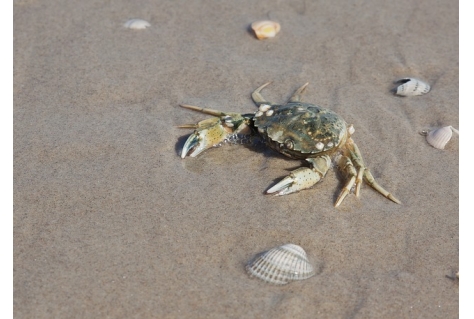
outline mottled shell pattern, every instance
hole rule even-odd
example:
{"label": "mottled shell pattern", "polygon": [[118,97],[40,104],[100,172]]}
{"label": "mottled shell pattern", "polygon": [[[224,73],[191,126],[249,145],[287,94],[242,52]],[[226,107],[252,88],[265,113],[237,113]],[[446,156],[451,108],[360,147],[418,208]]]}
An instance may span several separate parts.
{"label": "mottled shell pattern", "polygon": [[451,126],[447,126],[439,128],[428,131],[424,131],[423,130],[422,135],[426,135],[426,139],[429,144],[434,147],[438,149],[444,149],[446,145],[450,140],[454,131],[457,135],[460,132]]}
{"label": "mottled shell pattern", "polygon": [[308,260],[306,253],[301,246],[293,244],[287,244],[269,250],[259,255],[255,258],[247,265],[246,269],[249,274],[262,280],[269,283],[280,285],[286,284],[292,281],[306,279],[316,275],[313,267]]}
{"label": "mottled shell pattern", "polygon": [[395,82],[401,84],[396,89],[395,93],[400,96],[413,96],[422,95],[428,93],[430,90],[430,85],[418,79],[412,78],[405,78],[397,81]]}
{"label": "mottled shell pattern", "polygon": [[260,40],[275,37],[278,32],[279,32],[281,28],[279,23],[272,21],[266,20],[264,21],[257,21],[251,24],[251,28],[254,30],[256,37]]}
{"label": "mottled shell pattern", "polygon": [[310,157],[316,157],[336,150],[338,145],[345,142],[347,135],[347,125],[345,121],[333,111],[311,104],[299,102],[291,102],[285,105],[268,105],[264,104],[260,105],[259,111],[255,114],[254,123],[260,133],[270,147],[279,152],[292,158],[299,159],[304,159]]}

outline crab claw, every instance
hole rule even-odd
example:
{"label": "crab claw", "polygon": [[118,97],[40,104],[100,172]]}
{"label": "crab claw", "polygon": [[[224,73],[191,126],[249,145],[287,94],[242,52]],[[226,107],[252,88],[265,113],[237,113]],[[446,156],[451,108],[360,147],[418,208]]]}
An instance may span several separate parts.
{"label": "crab claw", "polygon": [[[193,126],[197,129],[189,136],[184,145],[181,154],[181,158],[185,158],[188,153],[190,157],[195,157],[207,149],[213,147],[217,146],[225,140],[229,134],[229,133],[226,129],[222,124],[220,118],[216,117],[204,120]],[[182,125],[181,128],[187,128],[191,127],[191,125]]]}
{"label": "crab claw", "polygon": [[182,107],[202,113],[215,116],[195,124],[187,124],[178,126],[181,128],[191,128],[195,129],[194,133],[189,136],[185,144],[181,153],[181,157],[185,158],[188,153],[190,157],[195,157],[207,149],[218,146],[227,139],[238,134],[247,135],[252,135],[253,131],[249,126],[250,117],[245,117],[241,114],[238,113],[224,112],[217,110],[189,105],[180,105]]}
{"label": "crab claw", "polygon": [[307,167],[302,167],[292,171],[288,176],[266,191],[270,194],[277,193],[274,195],[279,196],[289,194],[305,189],[312,187],[315,184],[320,181],[321,177],[320,174]]}
{"label": "crab claw", "polygon": [[[185,145],[183,147],[181,154],[181,158],[185,158],[187,154],[188,154],[190,150],[194,149],[194,150],[190,155],[191,157],[195,157],[205,149],[204,144],[200,144],[199,142],[200,138],[199,139],[199,134],[194,133],[190,135],[186,141]],[[197,148],[195,147],[198,146]]]}

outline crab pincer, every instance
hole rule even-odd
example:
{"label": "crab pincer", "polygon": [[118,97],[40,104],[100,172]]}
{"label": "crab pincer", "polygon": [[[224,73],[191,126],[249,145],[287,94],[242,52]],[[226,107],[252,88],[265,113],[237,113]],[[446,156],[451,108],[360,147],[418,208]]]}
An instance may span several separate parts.
{"label": "crab pincer", "polygon": [[250,130],[249,125],[249,119],[237,113],[225,112],[207,108],[202,108],[190,105],[180,105],[182,107],[206,114],[212,115],[216,116],[202,121],[201,121],[196,124],[186,124],[178,126],[180,128],[192,128],[196,130],[189,136],[184,145],[181,154],[181,158],[184,158],[188,155],[192,157],[195,157],[207,149],[218,146],[223,142],[232,136],[243,133],[247,134]]}

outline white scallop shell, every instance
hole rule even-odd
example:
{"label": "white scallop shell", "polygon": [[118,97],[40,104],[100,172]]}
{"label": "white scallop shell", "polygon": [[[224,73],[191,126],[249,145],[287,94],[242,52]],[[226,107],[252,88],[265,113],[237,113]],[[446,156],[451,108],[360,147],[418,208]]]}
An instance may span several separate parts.
{"label": "white scallop shell", "polygon": [[137,30],[140,29],[145,29],[148,27],[150,27],[150,23],[144,20],[140,19],[130,19],[132,20],[128,20],[124,25],[124,27]]}
{"label": "white scallop shell", "polygon": [[446,145],[450,140],[452,136],[453,131],[459,135],[459,131],[455,129],[451,126],[446,126],[439,128],[435,129],[428,132],[423,132],[424,135],[426,135],[426,139],[429,144],[438,149],[444,149]]}
{"label": "white scallop shell", "polygon": [[422,95],[428,93],[430,90],[430,85],[418,79],[412,78],[404,78],[397,81],[396,82],[396,83],[400,83],[402,84],[398,86],[396,90],[396,94],[402,96],[413,96]]}
{"label": "white scallop shell", "polygon": [[313,267],[310,263],[304,250],[300,246],[292,244],[287,244],[269,250],[259,255],[246,266],[246,270],[250,275],[261,279],[269,283],[282,285],[293,281],[306,279],[311,277],[316,274]]}
{"label": "white scallop shell", "polygon": [[276,35],[280,30],[280,24],[276,22],[267,20],[263,20],[265,21],[257,21],[251,24],[251,28],[254,30],[256,37],[260,40],[275,37]]}

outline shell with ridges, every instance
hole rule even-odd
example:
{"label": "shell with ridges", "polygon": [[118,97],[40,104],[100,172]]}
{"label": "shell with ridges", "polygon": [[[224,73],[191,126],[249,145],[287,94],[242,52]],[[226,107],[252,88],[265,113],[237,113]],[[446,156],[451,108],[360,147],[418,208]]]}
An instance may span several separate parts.
{"label": "shell with ridges", "polygon": [[434,147],[438,149],[444,149],[447,143],[448,143],[452,136],[453,131],[459,135],[459,131],[455,129],[451,126],[446,126],[439,128],[435,129],[428,132],[424,131],[423,134],[426,135],[426,139],[429,144]]}
{"label": "shell with ridges", "polygon": [[300,246],[292,244],[287,244],[269,250],[259,255],[255,258],[247,265],[246,269],[249,274],[270,283],[280,285],[286,284],[292,281],[306,279],[311,277],[316,274],[313,267],[310,263],[304,250]]}
{"label": "shell with ridges", "polygon": [[430,90],[430,85],[418,79],[412,78],[404,78],[397,81],[395,82],[398,83],[402,83],[396,89],[395,93],[398,95],[403,96],[413,96],[422,95],[428,93]]}
{"label": "shell with ridges", "polygon": [[280,30],[280,24],[276,22],[267,20],[263,20],[265,21],[257,21],[251,24],[251,28],[254,30],[256,37],[260,40],[275,37],[276,35]]}

